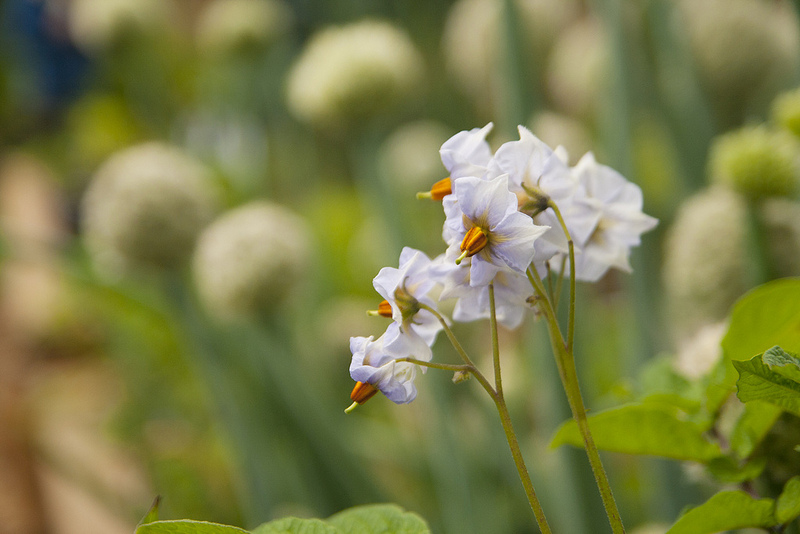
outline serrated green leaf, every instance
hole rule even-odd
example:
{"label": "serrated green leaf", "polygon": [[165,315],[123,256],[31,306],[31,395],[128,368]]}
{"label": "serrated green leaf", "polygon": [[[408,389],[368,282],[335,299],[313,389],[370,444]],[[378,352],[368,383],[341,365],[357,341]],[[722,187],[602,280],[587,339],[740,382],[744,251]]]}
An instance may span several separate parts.
{"label": "serrated green leaf", "polygon": [[135,534],[248,534],[246,530],[231,526],[201,521],[181,520],[172,520],[168,521],[158,521],[142,525],[136,528]]}
{"label": "serrated green leaf", "polygon": [[789,522],[800,516],[800,476],[795,476],[786,483],[783,490],[776,503],[775,514],[777,521],[782,524]]}
{"label": "serrated green leaf", "polygon": [[743,412],[738,419],[730,435],[730,448],[738,458],[743,459],[748,457],[755,449],[774,424],[782,412],[782,408],[763,401],[751,401],[746,404]]}
{"label": "serrated green leaf", "polygon": [[688,511],[668,530],[666,534],[708,534],[722,532],[734,529],[752,527],[769,527],[778,524],[773,512],[775,503],[772,499],[755,499],[743,491],[723,491],[712,496],[708,501]]}
{"label": "serrated green leaf", "polygon": [[293,517],[288,517],[266,523],[261,525],[252,531],[252,534],[342,534],[342,531],[331,525],[319,519],[301,519]]}
{"label": "serrated green leaf", "polygon": [[762,361],[772,369],[782,375],[796,382],[800,382],[800,361],[795,354],[790,353],[784,350],[779,346],[776,345],[766,351],[762,357]]}
{"label": "serrated green leaf", "polygon": [[800,351],[800,284],[800,278],[787,278],[767,283],[754,289],[739,299],[733,309],[729,329],[722,342],[722,346],[727,357],[732,360],[747,360],[775,345],[779,345],[788,351],[795,352]]}
{"label": "serrated green leaf", "polygon": [[405,511],[398,506],[390,504],[359,506],[342,511],[329,518],[328,522],[339,529],[342,533],[351,534],[430,534],[430,529],[422,518],[413,513]]}
{"label": "serrated green leaf", "polygon": [[[623,453],[661,456],[676,459],[703,462],[722,455],[719,446],[703,437],[701,429],[693,422],[682,419],[680,411],[674,407],[654,404],[630,404],[597,413],[588,418],[589,424],[595,443],[599,449]],[[550,445],[554,447],[566,444],[582,447],[583,443],[575,421],[568,421],[558,429]]]}
{"label": "serrated green leaf", "polygon": [[[732,362],[739,374],[737,395],[742,402],[765,401],[780,407],[795,414],[800,416],[800,381],[794,380],[795,375],[800,380],[800,370],[791,365],[793,357],[778,348],[774,348],[763,355],[756,356],[746,361],[738,361]],[[776,363],[772,365],[768,365],[765,360],[785,363]]]}

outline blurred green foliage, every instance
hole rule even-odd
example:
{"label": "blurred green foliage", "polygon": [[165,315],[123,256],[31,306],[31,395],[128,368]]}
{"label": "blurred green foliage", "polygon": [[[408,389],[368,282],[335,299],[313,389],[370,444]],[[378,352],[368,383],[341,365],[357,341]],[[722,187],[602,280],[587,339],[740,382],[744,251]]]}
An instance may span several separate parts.
{"label": "blurred green foliage", "polygon": [[[696,9],[713,9],[718,1],[578,0],[284,1],[289,16],[273,34],[254,32],[245,20],[227,25],[230,39],[199,40],[203,11],[221,0],[163,2],[173,10],[139,8],[135,16],[75,22],[75,13],[53,1],[4,0],[0,68],[0,157],[20,152],[34,155],[51,168],[53,186],[63,198],[66,239],[53,249],[75,295],[60,313],[73,321],[47,341],[51,351],[112,362],[125,383],[125,399],[108,430],[138,454],[154,492],[164,496],[163,515],[237,524],[247,528],[284,515],[324,517],[356,504],[390,500],[425,517],[434,532],[533,532],[529,512],[492,409],[473,384],[452,385],[447,375],[429,371],[412,406],[395,407],[380,397],[348,417],[342,413],[352,383],[347,373],[349,336],[379,334],[385,325],[363,313],[379,303],[370,281],[382,266],[394,265],[403,244],[435,255],[441,251],[441,207],[413,197],[446,172],[435,168],[439,144],[457,131],[496,122],[493,146],[512,137],[518,124],[528,124],[546,141],[583,151],[587,140],[602,162],[617,168],[644,190],[645,210],[662,220],[635,255],[633,276],[608,275],[597,286],[580,288],[576,353],[588,406],[599,410],[630,397],[628,381],[651,356],[675,353],[683,339],[661,283],[662,242],[681,203],[708,185],[707,154],[714,137],[744,125],[765,123],[772,98],[797,84],[800,65],[800,31],[795,4],[786,1],[738,0],[743,11],[707,20]],[[111,279],[93,269],[82,246],[80,200],[97,168],[117,151],[152,139],[175,145],[210,168],[223,212],[252,200],[267,200],[294,210],[309,223],[313,255],[304,280],[270,310],[234,323],[220,322],[197,301],[189,262],[172,270],[142,269]],[[404,33],[420,55],[421,81],[394,108],[373,111],[366,100],[356,120],[338,127],[302,122],[287,107],[287,78],[317,32],[367,19],[387,21]],[[583,455],[548,448],[549,437],[569,413],[541,326],[529,320],[526,333],[504,332],[509,404],[548,517],[558,532],[593,532],[605,518]],[[666,464],[611,454],[607,464],[626,525],[673,520],[681,508],[709,490]],[[456,325],[478,360],[489,351],[488,327]],[[745,52],[725,54],[744,13],[751,13],[752,24],[742,29],[752,45]],[[94,327],[87,355],[63,351],[84,326]],[[0,268],[20,256],[7,235],[1,235]],[[369,98],[367,72],[353,80],[352,98]],[[546,131],[542,115],[567,119],[568,129]],[[435,349],[437,359],[453,361],[451,349],[440,342]],[[147,503],[127,503],[130,521],[141,515]],[[761,258],[764,250],[750,245],[742,254]],[[764,79],[764,83],[744,83],[741,72]],[[755,224],[755,243],[765,240]]]}

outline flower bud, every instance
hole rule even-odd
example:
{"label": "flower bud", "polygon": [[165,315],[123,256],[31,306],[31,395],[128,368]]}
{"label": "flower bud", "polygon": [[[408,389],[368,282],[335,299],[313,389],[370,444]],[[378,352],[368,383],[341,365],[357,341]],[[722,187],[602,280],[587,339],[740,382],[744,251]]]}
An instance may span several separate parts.
{"label": "flower bud", "polygon": [[73,0],[69,3],[68,30],[73,41],[84,52],[94,54],[117,46],[123,42],[128,35],[143,34],[156,30],[169,28],[175,17],[175,6],[171,1],[163,0]]}
{"label": "flower bud", "polygon": [[199,237],[193,263],[194,275],[200,298],[210,313],[221,319],[230,319],[270,310],[280,303],[301,279],[310,256],[310,232],[304,220],[287,208],[258,200],[229,211],[211,224]]}
{"label": "flower bud", "polygon": [[793,133],[796,136],[800,137],[800,88],[786,92],[778,96],[772,103],[772,118],[774,122]]}
{"label": "flower bud", "polygon": [[676,330],[683,335],[689,335],[704,325],[725,319],[733,303],[748,288],[746,248],[747,209],[743,198],[726,188],[719,186],[714,186],[691,197],[681,206],[667,235],[663,273],[666,296]]}
{"label": "flower bud", "polygon": [[417,94],[423,81],[423,58],[410,39],[403,31],[386,22],[364,21],[346,26],[325,29],[312,38],[289,74],[287,91],[288,107],[299,119],[321,128],[334,128],[347,126],[390,110]]}
{"label": "flower bud", "polygon": [[82,224],[85,243],[98,268],[107,275],[119,275],[128,269],[142,266],[168,268],[180,266],[191,254],[197,235],[212,218],[215,212],[216,200],[207,168],[178,149],[164,144],[152,142],[126,149],[110,157],[95,174],[82,200]]}
{"label": "flower bud", "polygon": [[279,0],[214,0],[207,5],[201,15],[196,30],[196,36],[198,47],[201,51],[218,55],[225,55],[252,50],[264,49],[284,35],[290,29],[293,17],[290,9]]}
{"label": "flower bud", "polygon": [[769,196],[791,196],[797,189],[799,175],[798,160],[800,145],[788,132],[771,130],[764,126],[742,128],[715,138],[712,145],[709,158],[709,170],[711,179],[727,185],[749,198],[755,200]]}

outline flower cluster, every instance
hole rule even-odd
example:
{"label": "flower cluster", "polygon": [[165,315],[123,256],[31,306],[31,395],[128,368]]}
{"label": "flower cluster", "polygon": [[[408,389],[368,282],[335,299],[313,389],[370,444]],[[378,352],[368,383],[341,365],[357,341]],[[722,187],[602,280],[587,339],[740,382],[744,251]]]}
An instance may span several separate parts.
{"label": "flower cluster", "polygon": [[432,359],[431,347],[440,331],[449,324],[437,309],[437,301],[456,299],[452,320],[465,322],[490,317],[493,312],[498,323],[513,329],[521,324],[526,310],[535,305],[535,280],[552,272],[568,275],[574,267],[575,280],[597,281],[611,268],[630,272],[629,256],[631,247],[639,244],[641,234],[653,228],[658,221],[642,212],[642,191],[608,166],[598,164],[591,152],[570,168],[564,148],[553,149],[520,125],[519,140],[503,144],[493,155],[486,138],[492,128],[491,123],[483,128],[460,132],[441,145],[440,156],[449,176],[418,197],[442,201],[446,218],[442,234],[448,248],[433,261],[421,252],[407,247],[402,251],[398,268],[383,268],[373,282],[383,300],[374,314],[394,320],[380,338],[351,337],[351,377],[358,382],[351,396],[355,407],[380,391],[397,404],[410,402],[417,396],[414,381],[417,367]]}

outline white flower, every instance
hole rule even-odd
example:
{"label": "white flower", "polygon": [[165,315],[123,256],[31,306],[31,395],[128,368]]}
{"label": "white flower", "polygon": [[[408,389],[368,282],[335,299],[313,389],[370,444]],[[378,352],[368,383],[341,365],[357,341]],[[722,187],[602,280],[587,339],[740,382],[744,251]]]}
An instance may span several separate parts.
{"label": "white flower", "polygon": [[[444,287],[438,300],[457,299],[452,316],[455,321],[466,322],[489,318],[491,312],[488,285],[476,287],[470,286],[470,270],[446,260],[437,263],[437,267],[434,271],[441,280]],[[517,328],[521,323],[526,309],[531,307],[527,299],[535,293],[526,275],[507,269],[499,270],[493,280],[495,299],[495,312],[498,323],[510,329]]]}
{"label": "white flower", "polygon": [[576,256],[575,261],[576,279],[591,282],[596,281],[612,267],[627,272],[632,271],[629,262],[630,248],[641,244],[640,235],[656,226],[659,220],[642,213],[643,202],[641,189],[611,168],[597,163],[592,153],[590,152],[583,156],[573,170],[574,177],[585,190],[587,197],[577,201],[591,205],[600,211],[599,221],[590,236],[584,241],[575,241],[581,250]]}
{"label": "white flower", "polygon": [[375,341],[372,337],[351,337],[350,342],[352,356],[350,371],[351,377],[358,382],[350,397],[359,405],[369,399],[376,390],[380,391],[392,401],[398,404],[409,403],[415,399],[417,392],[414,382],[418,365],[408,362],[398,362],[397,359],[405,357],[428,361],[415,351],[416,347],[409,342],[409,337],[401,335],[394,322],[387,331]]}
{"label": "white flower", "polygon": [[435,308],[435,302],[427,295],[437,283],[428,272],[432,262],[424,253],[409,247],[404,247],[399,258],[399,268],[384,267],[372,281],[375,288],[391,307],[391,316],[404,335],[420,337],[429,348],[432,344],[442,327],[437,317],[429,311],[420,308],[419,303]]}
{"label": "white flower", "polygon": [[443,144],[440,150],[441,161],[450,174],[451,182],[463,176],[483,176],[492,157],[491,149],[485,139],[494,126],[491,122],[482,128],[474,128],[468,131],[464,130],[454,135]]}
{"label": "white flower", "polygon": [[470,258],[469,284],[476,287],[488,285],[501,269],[508,268],[524,274],[534,257],[534,242],[548,228],[535,225],[530,217],[517,211],[517,198],[508,188],[508,177],[503,175],[490,180],[485,180],[475,177],[462,177],[454,183],[454,196],[456,200],[445,224],[455,232],[447,252],[447,258],[452,258],[458,263],[465,258]]}
{"label": "white flower", "polygon": [[547,201],[552,200],[558,207],[574,242],[579,243],[586,241],[599,220],[600,212],[593,204],[576,202],[586,193],[571,174],[563,151],[555,151],[524,127],[519,125],[520,140],[505,143],[498,150],[491,163],[489,173],[495,175],[508,174],[512,191],[517,193],[521,210],[530,214],[537,225],[550,227],[535,244],[536,263],[540,267],[557,253],[566,253],[568,249],[567,239],[553,210],[547,208]]}

